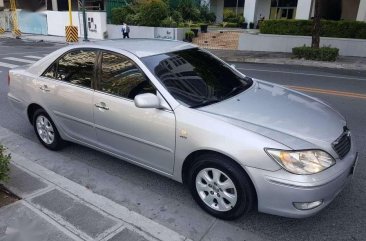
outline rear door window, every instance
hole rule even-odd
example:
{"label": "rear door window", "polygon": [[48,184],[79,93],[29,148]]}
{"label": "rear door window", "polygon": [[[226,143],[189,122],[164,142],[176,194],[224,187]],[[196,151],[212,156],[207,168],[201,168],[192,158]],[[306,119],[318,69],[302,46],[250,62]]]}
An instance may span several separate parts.
{"label": "rear door window", "polygon": [[85,49],[79,49],[66,53],[65,55],[55,62],[44,72],[42,76],[70,83],[76,85],[84,87],[91,88],[94,79],[95,73],[95,65],[97,56],[96,51],[92,50]]}

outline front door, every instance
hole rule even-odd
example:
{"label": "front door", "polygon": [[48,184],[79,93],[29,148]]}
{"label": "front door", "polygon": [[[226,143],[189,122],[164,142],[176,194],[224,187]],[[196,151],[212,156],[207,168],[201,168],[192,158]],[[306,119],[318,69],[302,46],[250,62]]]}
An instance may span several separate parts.
{"label": "front door", "polygon": [[136,64],[128,58],[119,54],[108,52],[101,52],[101,61],[97,89],[94,96],[94,114],[96,134],[99,146],[106,150],[132,161],[170,174],[173,172],[175,143],[175,116],[173,111],[162,110],[158,109],[142,109],[136,107],[133,100],[136,95],[144,93],[152,93],[157,94],[156,89]]}
{"label": "front door", "polygon": [[93,109],[93,95],[94,91],[92,87],[95,74],[96,52],[90,49],[79,49],[70,51],[52,64],[42,75],[38,82],[40,102],[47,110],[58,127],[70,138],[85,143],[94,144],[96,140],[94,128]]}

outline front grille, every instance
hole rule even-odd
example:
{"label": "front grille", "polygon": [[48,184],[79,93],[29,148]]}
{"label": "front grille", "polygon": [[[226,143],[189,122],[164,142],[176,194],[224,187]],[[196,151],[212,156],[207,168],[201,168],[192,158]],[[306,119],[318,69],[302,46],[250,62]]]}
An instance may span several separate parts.
{"label": "front grille", "polygon": [[351,148],[351,141],[350,132],[347,127],[344,127],[344,131],[340,137],[332,144],[333,148],[338,155],[340,159],[343,159],[349,152]]}

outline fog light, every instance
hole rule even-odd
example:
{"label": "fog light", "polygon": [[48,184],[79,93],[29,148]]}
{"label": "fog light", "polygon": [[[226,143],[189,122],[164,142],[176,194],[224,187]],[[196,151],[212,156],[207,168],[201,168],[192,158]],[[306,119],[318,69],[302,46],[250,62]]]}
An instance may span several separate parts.
{"label": "fog light", "polygon": [[296,209],[303,210],[308,210],[313,209],[319,206],[323,203],[323,200],[318,200],[320,201],[308,202],[299,202],[293,203],[293,204]]}

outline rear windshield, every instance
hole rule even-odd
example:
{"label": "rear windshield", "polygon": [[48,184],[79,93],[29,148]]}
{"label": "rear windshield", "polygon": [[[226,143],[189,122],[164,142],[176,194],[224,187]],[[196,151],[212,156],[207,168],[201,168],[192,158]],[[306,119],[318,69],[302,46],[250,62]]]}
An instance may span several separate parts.
{"label": "rear windshield", "polygon": [[200,107],[222,101],[238,94],[250,87],[252,83],[252,79],[241,76],[229,66],[220,61],[210,54],[197,48],[185,50],[146,57],[141,59],[150,70],[160,81],[176,100],[185,105],[193,108]]}

